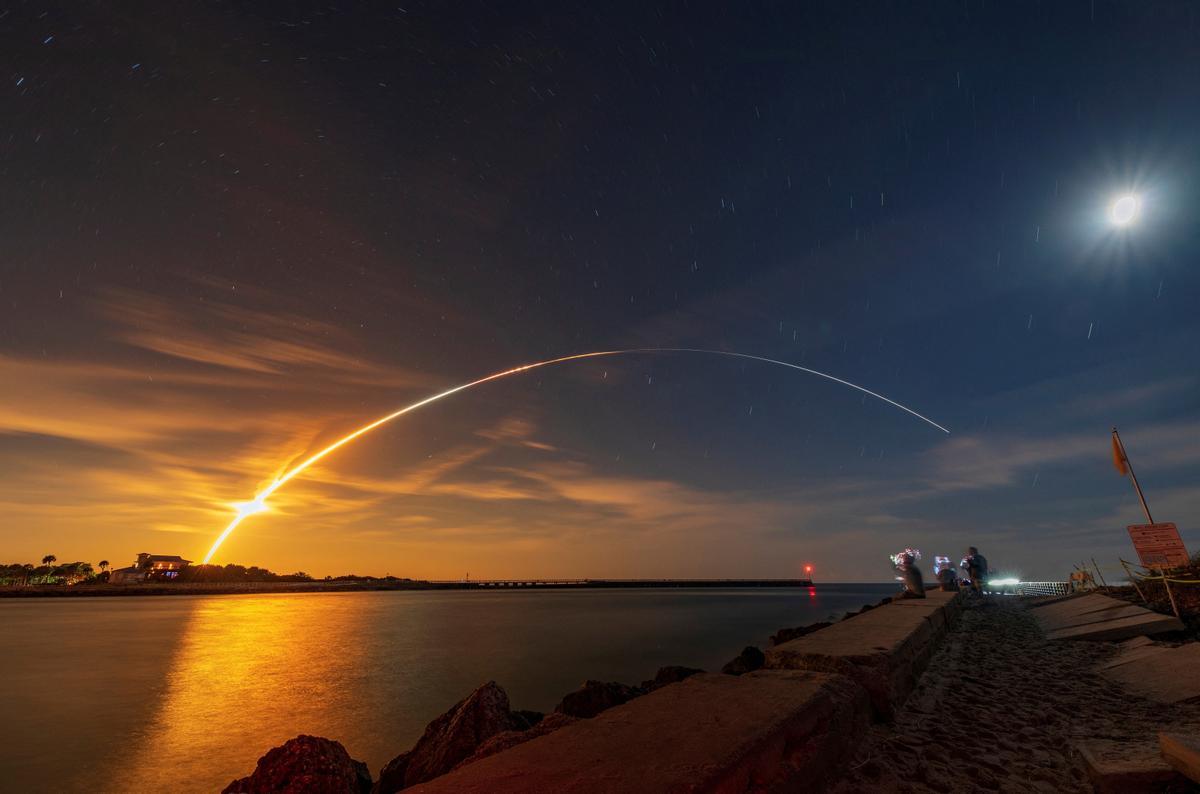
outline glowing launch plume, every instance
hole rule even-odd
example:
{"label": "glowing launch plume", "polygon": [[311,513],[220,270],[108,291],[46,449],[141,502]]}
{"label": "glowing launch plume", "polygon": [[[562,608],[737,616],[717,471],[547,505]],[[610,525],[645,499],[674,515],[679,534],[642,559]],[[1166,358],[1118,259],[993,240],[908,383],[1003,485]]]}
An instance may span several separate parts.
{"label": "glowing launch plume", "polygon": [[246,517],[268,510],[266,500],[285,484],[331,453],[372,430],[410,412],[454,394],[488,382],[534,369],[577,360],[618,355],[659,353],[692,353],[724,356],[757,361],[786,367],[817,376],[857,390],[889,404],[948,434],[948,429],[911,409],[878,393],[856,384],[816,370],[787,362],[754,355],[725,351],[685,348],[641,348],[623,350],[599,351],[572,355],[524,365],[492,374],[433,395],[384,416],[358,429],[314,454],[281,475],[251,501],[235,505],[238,514],[217,538],[204,559],[204,564],[208,563],[225,540]]}

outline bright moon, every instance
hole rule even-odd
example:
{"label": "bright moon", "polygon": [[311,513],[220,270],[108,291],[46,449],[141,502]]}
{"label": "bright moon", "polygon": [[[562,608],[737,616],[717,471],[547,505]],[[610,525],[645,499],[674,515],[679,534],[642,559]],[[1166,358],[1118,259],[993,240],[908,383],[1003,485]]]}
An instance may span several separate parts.
{"label": "bright moon", "polygon": [[1110,219],[1116,226],[1128,226],[1136,219],[1140,208],[1140,199],[1135,195],[1129,194],[1117,198],[1110,207]]}

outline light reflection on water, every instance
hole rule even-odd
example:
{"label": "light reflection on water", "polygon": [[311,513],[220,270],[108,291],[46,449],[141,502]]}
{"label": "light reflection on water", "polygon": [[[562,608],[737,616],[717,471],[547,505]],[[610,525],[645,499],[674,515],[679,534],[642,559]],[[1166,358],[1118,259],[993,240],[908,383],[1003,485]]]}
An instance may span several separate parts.
{"label": "light reflection on water", "polygon": [[187,618],[187,625],[166,675],[166,686],[148,726],[118,769],[151,769],[166,759],[187,780],[194,775],[207,778],[220,769],[225,783],[247,767],[234,759],[257,755],[301,732],[347,734],[345,723],[363,704],[355,703],[366,644],[360,640],[365,614],[350,597],[321,598],[318,609],[311,595],[215,597],[198,603]]}
{"label": "light reflection on water", "polygon": [[9,646],[0,659],[0,713],[21,717],[0,720],[0,769],[5,769],[4,789],[29,791],[122,791],[142,787],[148,770],[170,769],[172,791],[214,791],[247,772],[267,749],[303,732],[336,738],[377,774],[381,765],[413,743],[428,722],[485,680],[496,679],[508,692],[514,707],[547,710],[586,677],[638,683],[664,664],[682,664],[716,670],[748,643],[765,646],[767,636],[780,627],[806,624],[875,601],[895,588],[891,585],[824,585],[814,589],[593,590],[525,592],[395,592],[151,598],[102,598],[0,602],[0,625]]}

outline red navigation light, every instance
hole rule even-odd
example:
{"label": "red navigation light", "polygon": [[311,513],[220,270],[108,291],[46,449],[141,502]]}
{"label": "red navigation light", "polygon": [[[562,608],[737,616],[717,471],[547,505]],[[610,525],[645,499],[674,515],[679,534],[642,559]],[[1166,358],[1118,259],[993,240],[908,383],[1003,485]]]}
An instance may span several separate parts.
{"label": "red navigation light", "polygon": [[811,574],[813,570],[813,566],[810,564],[806,564],[804,567],[804,572],[807,574]]}

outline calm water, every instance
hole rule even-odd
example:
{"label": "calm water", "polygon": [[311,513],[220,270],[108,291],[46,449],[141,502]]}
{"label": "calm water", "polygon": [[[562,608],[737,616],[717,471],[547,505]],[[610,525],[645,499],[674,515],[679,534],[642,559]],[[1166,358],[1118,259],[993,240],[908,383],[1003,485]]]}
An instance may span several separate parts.
{"label": "calm water", "polygon": [[214,791],[251,770],[262,752],[302,732],[336,738],[377,774],[381,765],[412,745],[429,721],[484,681],[494,679],[508,691],[513,707],[547,711],[586,678],[639,683],[665,664],[680,664],[716,670],[749,643],[765,647],[768,636],[780,627],[802,625],[876,601],[896,588],[888,585],[824,585],[814,589],[599,590],[524,592],[398,592],[0,601],[0,716],[0,789],[7,791],[116,791],[153,788],[160,773],[164,791]]}

